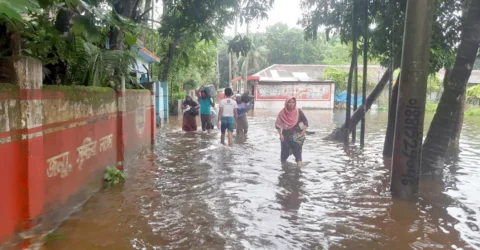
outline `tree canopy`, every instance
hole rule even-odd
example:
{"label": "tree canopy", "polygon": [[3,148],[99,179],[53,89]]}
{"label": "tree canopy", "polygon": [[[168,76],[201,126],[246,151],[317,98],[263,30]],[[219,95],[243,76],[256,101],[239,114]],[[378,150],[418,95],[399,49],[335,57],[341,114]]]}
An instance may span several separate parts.
{"label": "tree canopy", "polygon": [[[351,58],[351,47],[341,43],[340,37],[335,35],[326,39],[327,34],[323,33],[319,33],[317,40],[305,40],[304,31],[297,28],[291,28],[282,23],[278,23],[266,28],[265,32],[260,32],[250,35],[253,47],[249,53],[249,68],[248,73],[253,74],[273,64],[314,64],[337,65],[349,65]],[[224,43],[219,43],[220,63],[221,81],[222,87],[227,86],[228,82],[228,45]],[[244,63],[244,58],[240,57],[238,62],[241,69]],[[378,60],[374,58],[370,58],[370,64],[378,64]],[[241,70],[242,75],[245,70]],[[361,55],[358,60],[361,60]]]}
{"label": "tree canopy", "polygon": [[[394,0],[390,1],[378,0],[368,0],[369,31],[369,54],[378,59],[383,66],[391,65],[392,58],[396,69],[400,66],[404,27],[404,23],[407,0]],[[364,30],[362,21],[365,17],[365,1],[325,0],[301,0],[301,5],[304,12],[301,22],[307,39],[317,39],[319,27],[325,29],[327,37],[338,34],[343,44],[352,41],[353,2],[355,5],[357,26],[359,30]],[[450,0],[437,0],[431,47],[430,68],[431,72],[436,72],[444,67],[451,68],[455,55],[455,48],[459,40],[458,30],[461,24],[461,17],[459,13],[463,12],[464,1]],[[363,42],[363,34],[359,34],[359,40]],[[362,46],[362,42],[357,45]]]}

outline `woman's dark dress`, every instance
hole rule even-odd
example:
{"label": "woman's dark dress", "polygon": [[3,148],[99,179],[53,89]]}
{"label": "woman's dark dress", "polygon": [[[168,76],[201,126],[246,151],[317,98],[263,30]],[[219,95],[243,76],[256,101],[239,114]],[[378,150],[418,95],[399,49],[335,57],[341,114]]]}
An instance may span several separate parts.
{"label": "woman's dark dress", "polygon": [[[183,114],[183,122],[182,129],[187,132],[194,131],[198,130],[197,129],[196,115],[194,115],[189,111],[188,111]],[[191,100],[193,101],[185,101],[184,100],[183,105],[188,105],[192,108],[196,107],[198,105],[195,101]]]}
{"label": "woman's dark dress", "polygon": [[299,110],[299,118],[295,126],[291,129],[287,130],[283,130],[282,133],[285,139],[281,143],[281,160],[282,162],[286,161],[291,154],[295,155],[296,162],[302,161],[302,150],[304,137],[301,137],[299,141],[297,138],[302,130],[299,125],[302,123],[308,127],[308,121],[305,115],[302,110]]}

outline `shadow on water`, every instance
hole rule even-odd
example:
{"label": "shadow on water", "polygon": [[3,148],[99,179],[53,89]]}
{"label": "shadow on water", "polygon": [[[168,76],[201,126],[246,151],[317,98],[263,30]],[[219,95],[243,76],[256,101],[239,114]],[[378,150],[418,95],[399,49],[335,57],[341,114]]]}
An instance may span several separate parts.
{"label": "shadow on water", "polygon": [[479,123],[466,120],[461,141],[461,153],[459,159],[448,163],[444,175],[436,177],[421,177],[420,200],[415,204],[392,200],[389,191],[389,168],[383,164],[382,150],[387,118],[386,112],[369,113],[367,117],[366,147],[362,150],[354,145],[349,147],[321,140],[343,121],[343,113],[327,111],[305,111],[314,134],[308,136],[303,151],[304,167],[298,169],[292,159],[283,166],[279,160],[280,143],[274,127],[275,113],[257,112],[249,117],[250,131],[247,140],[236,136],[234,147],[230,148],[220,144],[219,131],[215,130],[209,135],[201,132],[185,133],[181,132],[180,119],[173,118],[158,133],[154,151],[144,151],[126,169],[128,178],[125,185],[101,191],[57,230],[64,236],[46,243],[43,249],[301,249],[480,249],[479,215],[480,207],[480,156]]}

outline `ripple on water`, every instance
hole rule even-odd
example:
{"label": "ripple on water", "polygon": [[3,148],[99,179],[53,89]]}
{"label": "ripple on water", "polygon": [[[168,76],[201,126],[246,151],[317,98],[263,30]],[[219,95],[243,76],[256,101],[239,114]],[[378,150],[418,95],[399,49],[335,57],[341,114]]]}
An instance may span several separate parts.
{"label": "ripple on water", "polygon": [[59,229],[66,235],[62,241],[46,243],[45,249],[280,249],[471,249],[480,248],[479,216],[480,210],[480,168],[480,141],[478,137],[480,126],[466,122],[462,133],[460,161],[447,165],[443,179],[424,178],[421,183],[421,197],[416,205],[391,200],[389,192],[389,169],[384,166],[381,154],[386,124],[386,113],[380,112],[367,116],[366,146],[362,151],[354,145],[345,150],[343,145],[321,140],[342,121],[342,114],[329,111],[305,111],[314,135],[308,136],[304,148],[305,167],[297,169],[294,163],[280,164],[278,133],[274,130],[275,114],[260,111],[250,118],[250,131],[247,141],[237,139],[233,149],[220,145],[217,131],[210,135],[199,133],[183,133],[180,129],[180,120],[171,119],[169,124],[158,133],[154,152],[146,151],[127,168],[128,180],[124,187],[99,193],[86,204],[82,211],[76,214]]}

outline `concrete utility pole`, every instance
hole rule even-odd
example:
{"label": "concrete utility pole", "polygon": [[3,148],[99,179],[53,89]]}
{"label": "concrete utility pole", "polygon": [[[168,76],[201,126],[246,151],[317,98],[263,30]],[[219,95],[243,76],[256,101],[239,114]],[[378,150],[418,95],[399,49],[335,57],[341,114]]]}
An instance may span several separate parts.
{"label": "concrete utility pole", "polygon": [[[247,52],[247,54],[245,56],[245,61],[244,59],[245,67],[245,77],[244,90],[242,91],[247,91],[248,89],[248,66],[249,52]],[[249,21],[246,21],[246,37],[248,37],[249,33]]]}
{"label": "concrete utility pole", "polygon": [[217,53],[216,58],[216,88],[218,89],[220,85],[220,79],[219,64],[219,53]]}
{"label": "concrete utility pole", "polygon": [[418,195],[422,148],[423,131],[427,84],[427,80],[429,72],[429,67],[430,45],[434,4],[434,0],[408,0],[407,5],[404,33],[403,50],[401,66],[397,112],[394,141],[393,159],[392,164],[391,191],[393,196],[402,199],[408,200],[415,199]]}
{"label": "concrete utility pole", "polygon": [[[352,56],[350,68],[348,77],[347,88],[346,112],[346,118],[345,120],[346,128],[350,128],[351,110],[351,103],[352,85],[353,77],[357,78],[356,74],[354,77],[355,68],[357,65],[357,37],[356,32],[357,28],[356,1],[352,0],[353,7],[352,14]],[[350,129],[347,129],[345,132],[344,144],[349,144],[350,133]],[[352,133],[353,140],[355,140],[355,134],[356,130],[356,126]]]}
{"label": "concrete utility pole", "polygon": [[229,74],[228,81],[229,81],[227,86],[229,87],[231,86],[232,74],[232,53],[229,52],[228,54],[229,60]]}
{"label": "concrete utility pole", "polygon": [[[232,84],[231,80],[237,76],[238,72],[238,58],[236,54],[232,53],[231,54],[232,62],[233,66],[232,67],[231,78],[229,84],[229,86],[233,87]],[[237,17],[235,17],[234,30],[234,37],[237,36],[238,32],[238,21]],[[239,85],[237,84],[236,84],[237,86]]]}
{"label": "concrete utility pole", "polygon": [[[363,64],[363,71],[362,92],[362,104],[366,104],[365,103],[367,97],[366,94],[367,83],[368,67],[368,30],[369,26],[368,17],[368,10],[369,0],[364,0],[364,31]],[[364,147],[365,129],[365,116],[363,116],[361,122],[360,143],[360,147],[362,148]]]}

